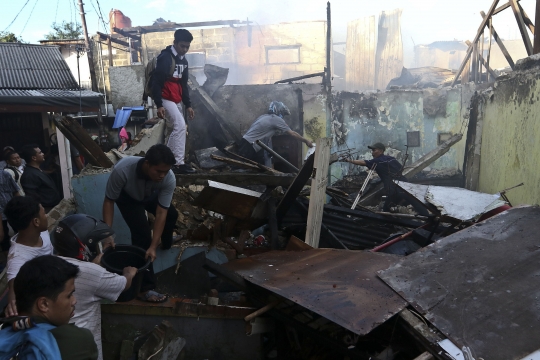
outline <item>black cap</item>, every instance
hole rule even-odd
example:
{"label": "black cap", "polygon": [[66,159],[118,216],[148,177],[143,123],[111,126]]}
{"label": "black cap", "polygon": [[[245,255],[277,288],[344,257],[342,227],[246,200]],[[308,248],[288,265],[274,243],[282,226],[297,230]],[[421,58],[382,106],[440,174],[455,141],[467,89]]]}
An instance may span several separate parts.
{"label": "black cap", "polygon": [[383,151],[383,152],[385,151],[385,147],[382,143],[378,142],[379,143],[376,143],[370,146],[368,146],[368,148],[373,150],[374,149],[379,149]]}

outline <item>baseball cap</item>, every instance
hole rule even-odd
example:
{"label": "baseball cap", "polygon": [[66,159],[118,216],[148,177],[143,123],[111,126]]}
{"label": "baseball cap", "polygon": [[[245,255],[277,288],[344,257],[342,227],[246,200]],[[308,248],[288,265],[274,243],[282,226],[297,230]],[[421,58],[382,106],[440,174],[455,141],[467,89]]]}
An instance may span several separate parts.
{"label": "baseball cap", "polygon": [[370,149],[379,149],[383,151],[383,152],[385,151],[385,147],[382,143],[378,142],[379,143],[376,143],[370,146],[367,147]]}

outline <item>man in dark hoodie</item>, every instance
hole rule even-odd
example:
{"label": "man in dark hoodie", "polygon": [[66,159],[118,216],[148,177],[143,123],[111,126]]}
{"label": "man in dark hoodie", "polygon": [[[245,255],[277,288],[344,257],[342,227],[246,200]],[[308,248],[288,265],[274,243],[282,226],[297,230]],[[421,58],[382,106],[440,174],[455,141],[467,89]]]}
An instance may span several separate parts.
{"label": "man in dark hoodie", "polygon": [[[176,164],[172,167],[173,172],[178,174],[195,172],[193,168],[184,163],[186,135],[186,126],[184,118],[178,106],[182,101],[185,106],[189,120],[194,119],[194,112],[191,106],[188,87],[187,83],[188,79],[188,63],[185,55],[189,49],[193,36],[188,30],[183,29],[175,30],[173,45],[167,46],[157,58],[156,67],[152,76],[151,91],[151,95],[158,109],[157,111],[158,117],[166,119],[169,123],[169,129],[172,124],[172,131],[170,134],[167,145],[172,151],[176,160]],[[169,74],[172,67],[172,60],[176,64],[172,76]]]}

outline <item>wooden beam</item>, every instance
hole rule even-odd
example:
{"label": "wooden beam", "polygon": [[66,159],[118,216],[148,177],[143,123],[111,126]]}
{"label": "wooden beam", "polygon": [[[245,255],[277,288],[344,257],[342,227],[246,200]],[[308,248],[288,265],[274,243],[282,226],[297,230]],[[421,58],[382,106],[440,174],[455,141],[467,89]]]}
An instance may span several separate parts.
{"label": "wooden beam", "polygon": [[[506,59],[512,69],[514,69],[515,65],[515,64],[512,58],[502,40],[499,36],[493,25],[492,28],[492,32],[493,38],[494,38]],[[480,14],[484,19],[487,15],[482,11],[481,10]]]}
{"label": "wooden beam", "polygon": [[113,67],[113,58],[112,49],[112,45],[110,37],[107,40],[108,51],[108,55],[109,67]]}
{"label": "wooden beam", "polygon": [[[534,36],[534,40],[533,53],[536,54],[540,52],[540,34],[535,33]],[[540,0],[537,0],[536,2],[535,21],[536,22],[538,23],[540,20]]]}
{"label": "wooden beam", "polygon": [[140,41],[141,41],[141,36],[139,35],[131,34],[122,30],[122,29],[115,27],[113,27],[113,31],[117,33],[126,37],[129,37],[135,40]]}
{"label": "wooden beam", "polygon": [[330,137],[317,139],[314,167],[315,174],[314,181],[312,181],[311,188],[308,214],[307,221],[307,227],[305,239],[307,244],[315,248],[319,247],[320,234],[321,228],[324,205],[326,198],[326,187],[328,183],[328,173],[330,154],[330,150],[332,143],[332,138]]}
{"label": "wooden beam", "polygon": [[248,185],[257,185],[278,186],[289,187],[295,178],[294,174],[273,175],[252,173],[224,172],[220,173],[206,173],[188,174],[176,175],[177,186],[200,185],[206,185],[208,180],[210,180],[228,184],[241,187]]}
{"label": "wooden beam", "polygon": [[109,168],[114,165],[110,159],[106,155],[96,142],[94,142],[90,136],[82,126],[71,118],[56,116],[54,119],[56,124],[61,128],[65,137],[72,142],[75,147],[86,157],[88,157],[92,164],[93,165],[105,168]]}
{"label": "wooden beam", "polygon": [[531,19],[530,18],[520,4],[518,2],[518,6],[521,13],[522,14],[525,25],[527,26],[533,35],[534,35],[535,31],[535,26]]}
{"label": "wooden beam", "polygon": [[99,32],[97,32],[101,39],[109,41],[109,40],[120,45],[127,47],[129,47],[129,43],[115,38],[103,33]]}
{"label": "wooden beam", "polygon": [[255,165],[240,161],[212,154],[209,156],[214,160],[223,162],[231,165],[236,166],[243,168],[257,171],[261,171],[261,169],[256,166]]}
{"label": "wooden beam", "polygon": [[202,27],[209,26],[230,26],[244,24],[248,22],[236,20],[219,20],[217,21],[196,22],[190,23],[178,23],[172,22],[162,23],[157,25],[122,28],[125,33],[146,33],[155,32],[170,31],[175,30],[179,28]]}
{"label": "wooden beam", "polygon": [[518,5],[517,0],[509,0],[513,11],[525,46],[528,56],[533,55],[533,49],[531,41],[527,31],[525,23],[521,12]]}
{"label": "wooden beam", "polygon": [[199,84],[194,76],[190,73],[188,85],[190,81],[191,83],[190,88],[196,93],[198,94],[203,104],[216,119],[227,141],[231,143],[241,139],[241,135],[238,129],[234,125],[234,124],[227,119],[224,112],[217,106],[213,100]]}
{"label": "wooden beam", "polygon": [[[481,64],[485,67],[494,78],[496,77],[496,74],[493,69],[490,68],[486,60],[479,54],[478,53],[479,60]],[[470,40],[469,42],[468,40],[464,42],[468,45],[470,45]]]}
{"label": "wooden beam", "polygon": [[280,223],[308,181],[310,179],[313,172],[314,162],[314,154],[312,154],[304,163],[300,170],[296,176],[293,183],[288,187],[287,191],[282,199],[279,204],[276,211],[277,215],[278,222]]}
{"label": "wooden beam", "polygon": [[[477,42],[481,35],[489,19],[492,15],[499,1],[500,0],[494,0],[487,14],[487,16],[483,19],[475,37],[472,42],[473,44]],[[457,73],[454,79],[451,84],[451,87],[455,85],[458,79],[467,63],[468,60],[472,53],[473,49],[470,45],[469,48]]]}
{"label": "wooden beam", "polygon": [[273,84],[289,83],[293,81],[303,80],[304,79],[316,77],[320,76],[324,77],[325,76],[325,72],[321,72],[317,73],[290,78],[277,81]]}

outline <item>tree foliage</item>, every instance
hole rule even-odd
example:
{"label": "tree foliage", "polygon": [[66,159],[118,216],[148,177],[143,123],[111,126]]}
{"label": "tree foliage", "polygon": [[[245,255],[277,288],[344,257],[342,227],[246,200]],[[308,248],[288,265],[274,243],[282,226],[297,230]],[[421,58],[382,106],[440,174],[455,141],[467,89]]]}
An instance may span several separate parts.
{"label": "tree foliage", "polygon": [[0,42],[19,42],[23,39],[18,39],[16,35],[14,33],[5,31],[0,31]]}
{"label": "tree foliage", "polygon": [[83,33],[81,25],[73,22],[68,22],[64,21],[60,24],[55,22],[51,26],[54,31],[49,32],[49,34],[44,35],[46,40],[56,40],[75,39],[79,39]]}

